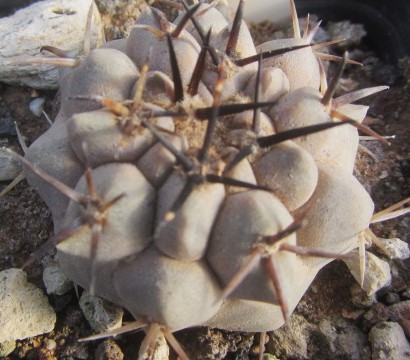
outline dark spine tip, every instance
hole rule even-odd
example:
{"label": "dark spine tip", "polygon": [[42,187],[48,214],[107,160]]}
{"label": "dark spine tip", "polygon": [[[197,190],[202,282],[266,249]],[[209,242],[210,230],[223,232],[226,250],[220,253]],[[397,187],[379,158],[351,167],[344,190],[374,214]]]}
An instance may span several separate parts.
{"label": "dark spine tip", "polygon": [[[289,52],[294,51],[312,46],[309,44],[305,44],[307,45],[291,46],[283,48],[267,51],[261,53],[263,59],[267,59],[271,57],[282,55]],[[260,54],[258,54],[245,58],[239,59],[234,61],[236,65],[242,67],[254,62],[258,61],[259,59]]]}
{"label": "dark spine tip", "polygon": [[205,69],[205,66],[206,54],[209,48],[209,43],[212,30],[212,27],[208,32],[204,43],[202,46],[201,51],[198,57],[198,59],[193,72],[190,82],[188,86],[188,94],[192,96],[196,95],[198,91],[200,81],[203,73]]}
{"label": "dark spine tip", "polygon": [[[251,110],[256,108],[271,107],[277,102],[273,101],[268,102],[253,103],[235,104],[231,104],[221,105],[219,109],[219,116],[223,116],[235,114],[248,110]],[[200,108],[195,111],[195,117],[200,120],[208,119],[211,115],[213,107],[207,107],[203,108]]]}
{"label": "dark spine tip", "polygon": [[252,190],[259,190],[263,191],[274,192],[275,191],[271,188],[266,186],[254,184],[246,182],[232,178],[224,176],[221,176],[213,174],[207,174],[205,177],[206,181],[210,182],[211,183],[219,183],[224,185],[229,186],[244,188]]}
{"label": "dark spine tip", "polygon": [[308,126],[303,127],[289,130],[285,131],[275,134],[264,137],[257,138],[257,142],[260,147],[263,148],[269,147],[280,143],[289,140],[323,131],[335,127],[340,126],[344,124],[343,122],[328,122],[330,123],[325,123]]}
{"label": "dark spine tip", "polygon": [[213,104],[208,123],[204,141],[203,146],[200,153],[199,160],[202,163],[206,162],[208,155],[210,147],[211,147],[212,141],[215,131],[216,124],[219,114],[221,95],[223,88],[223,75],[224,71],[222,63],[218,67],[218,78],[215,85],[213,93]]}
{"label": "dark spine tip", "polygon": [[198,9],[200,7],[201,3],[198,3],[189,9],[187,11],[184,15],[171,34],[172,37],[178,37],[182,31],[185,27],[187,23]]}
{"label": "dark spine tip", "polygon": [[[204,31],[202,27],[198,22],[195,17],[196,16],[193,16],[190,18],[203,43],[205,43],[206,39],[206,36]],[[216,67],[219,63],[218,57],[214,47],[210,46],[208,50],[213,62]],[[182,4],[188,12],[189,7],[186,2],[185,0],[182,0]]]}
{"label": "dark spine tip", "polygon": [[183,100],[184,98],[183,88],[180,70],[178,65],[174,47],[173,44],[171,36],[167,33],[166,35],[168,47],[169,48],[170,64],[171,66],[172,76],[174,84],[174,103],[179,102]]}
{"label": "dark spine tip", "polygon": [[242,22],[244,6],[245,0],[240,0],[238,6],[233,22],[231,30],[229,36],[225,52],[227,56],[232,57],[236,49],[238,41],[241,24]]}
{"label": "dark spine tip", "polygon": [[[201,25],[202,24],[199,24],[195,17],[196,16],[191,16],[191,20],[194,25],[197,32],[203,43],[205,43],[206,36],[204,30]],[[219,63],[218,56],[216,53],[215,48],[211,46],[208,47],[209,55],[211,56],[213,64],[217,67]],[[184,5],[184,9],[188,11],[189,7],[186,2],[185,0],[182,0],[182,4]]]}

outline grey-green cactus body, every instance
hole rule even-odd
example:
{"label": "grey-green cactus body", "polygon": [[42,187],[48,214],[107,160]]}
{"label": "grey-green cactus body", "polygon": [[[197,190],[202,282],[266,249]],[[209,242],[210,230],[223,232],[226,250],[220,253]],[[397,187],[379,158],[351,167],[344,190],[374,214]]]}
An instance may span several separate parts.
{"label": "grey-green cactus body", "polygon": [[[262,146],[259,138],[310,125],[336,122],[321,100],[319,62],[310,47],[263,60],[259,79],[257,62],[240,67],[237,60],[279,47],[307,43],[306,38],[262,44],[256,50],[245,23],[241,22],[236,43],[230,56],[224,54],[233,22],[216,9],[203,3],[195,17],[205,35],[213,24],[210,43],[223,66],[216,67],[208,53],[196,90],[192,91],[192,76],[204,45],[196,27],[189,21],[181,33],[174,37],[175,24],[167,23],[159,11],[146,7],[121,52],[107,43],[103,48],[94,50],[75,68],[65,73],[61,81],[62,105],[54,125],[30,147],[27,157],[30,161],[77,191],[85,194],[91,189],[83,170],[91,165],[94,191],[101,203],[113,202],[107,208],[70,202],[47,183],[33,175],[28,175],[29,182],[40,194],[51,209],[56,231],[64,229],[79,218],[83,223],[82,228],[58,245],[58,258],[63,269],[74,282],[88,290],[93,282],[95,294],[126,307],[135,317],[160,324],[175,330],[203,324],[230,330],[263,331],[275,329],[283,324],[283,296],[289,312],[293,310],[321,267],[331,259],[303,256],[285,249],[298,246],[343,254],[356,247],[357,235],[368,227],[373,211],[373,201],[352,174],[358,140],[357,129],[348,125],[282,142],[271,146]],[[203,147],[215,108],[221,111],[226,104],[252,103],[259,83],[261,88],[259,101],[276,101],[276,105],[261,108],[259,129],[255,129],[253,118],[256,107],[216,118],[209,148]],[[255,249],[260,249],[259,260],[227,297],[223,295],[225,288],[246,263]],[[300,216],[308,220],[300,230],[291,232],[274,244],[264,242],[265,238],[282,232]],[[175,101],[178,92],[167,35],[173,43],[184,97]],[[128,109],[128,114],[121,114],[95,101],[96,97],[108,98]],[[228,163],[247,146],[252,151],[228,171],[224,171]],[[171,150],[145,125],[148,121],[173,145]],[[274,266],[280,284],[281,294],[267,270]],[[344,105],[342,112],[355,119],[357,110]],[[98,241],[94,260],[90,259],[91,238]],[[142,76],[145,80],[141,98],[134,97]],[[148,73],[141,75],[143,65],[148,65]],[[165,111],[162,116],[151,116],[155,112]],[[173,151],[183,155],[185,163]],[[215,86],[222,83],[222,91]]]}

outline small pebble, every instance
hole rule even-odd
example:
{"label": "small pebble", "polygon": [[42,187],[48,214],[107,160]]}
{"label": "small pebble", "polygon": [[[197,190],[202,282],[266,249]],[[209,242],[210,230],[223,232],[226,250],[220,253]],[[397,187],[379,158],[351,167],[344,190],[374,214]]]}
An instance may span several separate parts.
{"label": "small pebble", "polygon": [[387,304],[391,305],[392,304],[398,303],[400,300],[400,295],[396,293],[390,293],[390,292],[386,294],[384,300]]}
{"label": "small pebble", "polygon": [[36,98],[30,102],[29,107],[30,110],[35,116],[40,117],[42,114],[44,106],[45,100],[44,98]]}
{"label": "small pebble", "polygon": [[65,275],[58,263],[52,260],[48,260],[44,265],[43,276],[43,281],[46,288],[47,293],[49,294],[64,295],[73,288],[73,284],[71,280]]}
{"label": "small pebble", "polygon": [[12,118],[10,114],[6,114],[0,117],[0,135],[3,135],[10,136],[10,135],[14,136],[16,135],[16,131],[14,123],[14,119]]}
{"label": "small pebble", "polygon": [[56,349],[57,348],[57,344],[56,344],[55,340],[51,339],[45,339],[44,341],[44,345],[47,350],[52,351]]}
{"label": "small pebble", "polygon": [[383,248],[380,248],[381,251],[391,259],[406,259],[410,257],[410,252],[409,245],[405,242],[398,238],[393,238],[389,239],[379,238],[382,244]]}
{"label": "small pebble", "polygon": [[279,360],[278,358],[271,354],[265,354],[267,353],[263,354],[262,360]]}
{"label": "small pebble", "polygon": [[308,353],[309,325],[308,321],[302,316],[297,314],[293,314],[288,324],[286,324],[282,327],[273,331],[269,335],[269,341],[266,345],[266,351],[281,359],[295,358],[306,359]]}
{"label": "small pebble", "polygon": [[376,294],[369,295],[362,289],[358,283],[354,283],[356,284],[353,284],[351,288],[350,287],[351,298],[353,305],[359,308],[368,308],[372,305],[377,302],[375,295]]}
{"label": "small pebble", "polygon": [[403,329],[407,337],[410,338],[410,300],[405,301],[399,302],[390,306],[389,305],[388,312],[389,310],[391,320],[397,321]]}
{"label": "small pebble", "polygon": [[114,340],[109,339],[104,341],[100,344],[98,346],[96,350],[95,355],[96,360],[121,360],[125,357],[121,349]]}
{"label": "small pebble", "polygon": [[[389,264],[385,261],[379,258],[371,253],[366,251],[366,264],[364,281],[363,288],[369,296],[373,295],[380,289],[386,286],[391,282],[391,277]],[[355,259],[344,260],[350,271],[356,280],[356,281],[360,282],[360,270],[359,261],[356,257]],[[359,256],[358,250],[354,250],[350,253]]]}
{"label": "small pebble", "polygon": [[379,176],[379,179],[384,179],[388,177],[388,172],[385,170],[383,170]]}
{"label": "small pebble", "polygon": [[22,168],[21,164],[17,161],[13,155],[4,152],[0,152],[0,181],[7,181],[14,180],[19,174],[22,170]]}
{"label": "small pebble", "polygon": [[410,289],[406,289],[406,291],[405,289],[401,295],[404,299],[409,300],[410,300]]}
{"label": "small pebble", "polygon": [[118,328],[122,325],[123,309],[101,298],[91,295],[85,291],[84,291],[79,301],[79,304],[86,318],[90,324],[93,329],[97,332],[103,332],[117,328]]}
{"label": "small pebble", "polygon": [[380,303],[378,303],[374,305],[363,315],[363,323],[364,331],[366,332],[370,330],[370,328],[374,326],[374,325],[383,321],[387,321],[388,320],[390,316],[388,308],[384,305]]}
{"label": "small pebble", "polygon": [[410,356],[410,345],[405,336],[404,333],[399,324],[392,322],[381,322],[372,328],[369,334],[369,340],[372,346],[372,360],[408,360]]}

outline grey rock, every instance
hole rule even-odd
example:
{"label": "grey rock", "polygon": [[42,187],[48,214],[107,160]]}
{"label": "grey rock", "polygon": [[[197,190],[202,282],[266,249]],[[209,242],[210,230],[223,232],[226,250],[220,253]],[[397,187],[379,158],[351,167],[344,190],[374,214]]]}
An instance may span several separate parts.
{"label": "grey rock", "polygon": [[44,265],[43,276],[43,281],[46,288],[47,293],[50,294],[63,295],[72,289],[73,285],[72,281],[66,276],[59,265],[56,261],[50,260]]}
{"label": "grey rock", "polygon": [[21,165],[12,155],[1,151],[0,156],[0,181],[7,181],[15,179],[22,170],[22,166]]}
{"label": "grey rock", "polygon": [[84,291],[79,301],[80,306],[87,320],[93,329],[97,332],[102,332],[118,328],[122,325],[123,309],[99,297],[93,296],[88,293]]}
{"label": "grey rock", "polygon": [[386,294],[385,299],[384,299],[387,304],[394,304],[400,302],[400,295],[396,293],[392,293],[390,292]]}
{"label": "grey rock", "polygon": [[406,299],[410,300],[410,288],[407,289],[401,294],[404,299]]}
{"label": "grey rock", "polygon": [[369,295],[362,289],[358,283],[354,283],[350,289],[352,303],[357,307],[360,308],[367,308],[371,306],[373,304],[377,302],[375,295],[376,294]]}
{"label": "grey rock", "polygon": [[95,354],[96,360],[122,360],[124,357],[124,353],[123,355],[122,351],[115,341],[111,339],[108,339],[98,345],[97,349]]}
{"label": "grey rock", "polygon": [[55,312],[48,302],[42,291],[32,284],[27,282],[27,275],[23,270],[17,269],[9,269],[0,272],[0,343],[34,336],[52,331],[56,320]]}
{"label": "grey rock", "polygon": [[14,121],[13,117],[8,113],[5,114],[0,116],[0,135],[7,135],[5,136],[12,135],[16,135],[16,131],[14,123],[15,119]]}
{"label": "grey rock", "polygon": [[307,353],[308,343],[307,345],[310,324],[301,316],[294,313],[291,318],[289,323],[269,334],[269,341],[266,347],[266,351],[279,358],[307,358]]}
{"label": "grey rock", "polygon": [[368,335],[372,346],[372,360],[408,360],[410,357],[410,345],[406,338],[400,325],[394,322],[381,322],[373,327]]}
{"label": "grey rock", "polygon": [[326,318],[320,322],[319,328],[325,339],[333,359],[341,357],[344,359],[355,360],[362,360],[361,352],[366,346],[366,338],[365,334],[351,322],[342,318]]}
{"label": "grey rock", "polygon": [[388,309],[385,305],[380,303],[375,303],[371,308],[371,309],[366,312],[363,316],[363,326],[368,330],[374,325],[381,322],[386,321],[388,320],[390,315]]}
{"label": "grey rock", "polygon": [[404,333],[405,331],[406,336],[410,338],[410,300],[400,302],[393,305],[389,306],[388,310],[390,314],[391,319],[398,322],[403,329]]}
{"label": "grey rock", "polygon": [[[365,275],[364,279],[363,288],[369,296],[375,294],[378,290],[387,285],[391,282],[391,277],[389,264],[387,262],[368,252],[366,252],[366,262]],[[350,271],[356,280],[360,283],[360,266],[358,258],[353,258],[355,259],[344,260]],[[358,250],[355,250],[350,253],[358,255]]]}
{"label": "grey rock", "polygon": [[69,359],[88,360],[89,358],[88,344],[85,342],[72,342],[74,343],[67,344],[62,352],[60,356],[61,359]]}

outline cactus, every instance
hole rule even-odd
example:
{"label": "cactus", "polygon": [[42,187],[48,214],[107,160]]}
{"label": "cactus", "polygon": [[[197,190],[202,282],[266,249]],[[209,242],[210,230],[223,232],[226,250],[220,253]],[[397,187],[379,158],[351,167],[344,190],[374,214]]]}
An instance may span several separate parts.
{"label": "cactus", "polygon": [[[368,107],[351,103],[386,88],[382,86],[363,90],[333,98],[337,83],[348,60],[347,55],[340,59],[338,71],[328,87],[318,46],[310,45],[316,29],[306,29],[302,38],[294,14],[295,38],[268,42],[255,48],[246,24],[241,17],[244,1],[240,0],[234,19],[226,18],[217,6],[201,3],[190,7],[182,0],[183,9],[172,24],[158,8],[145,7],[128,39],[108,43],[74,62],[72,69],[63,71],[60,83],[61,107],[53,126],[32,144],[22,160],[26,166],[28,180],[51,209],[56,234],[30,258],[33,262],[55,245],[62,270],[75,282],[94,294],[125,307],[137,320],[125,329],[148,328],[143,354],[162,332],[182,358],[188,357],[172,335],[174,331],[200,325],[247,332],[264,332],[278,328],[286,321],[320,269],[333,259],[349,257],[348,252],[358,247],[358,237],[369,228],[374,208],[371,198],[352,173],[359,140],[357,129],[384,140],[361,123]],[[106,335],[121,333],[121,328]]]}

